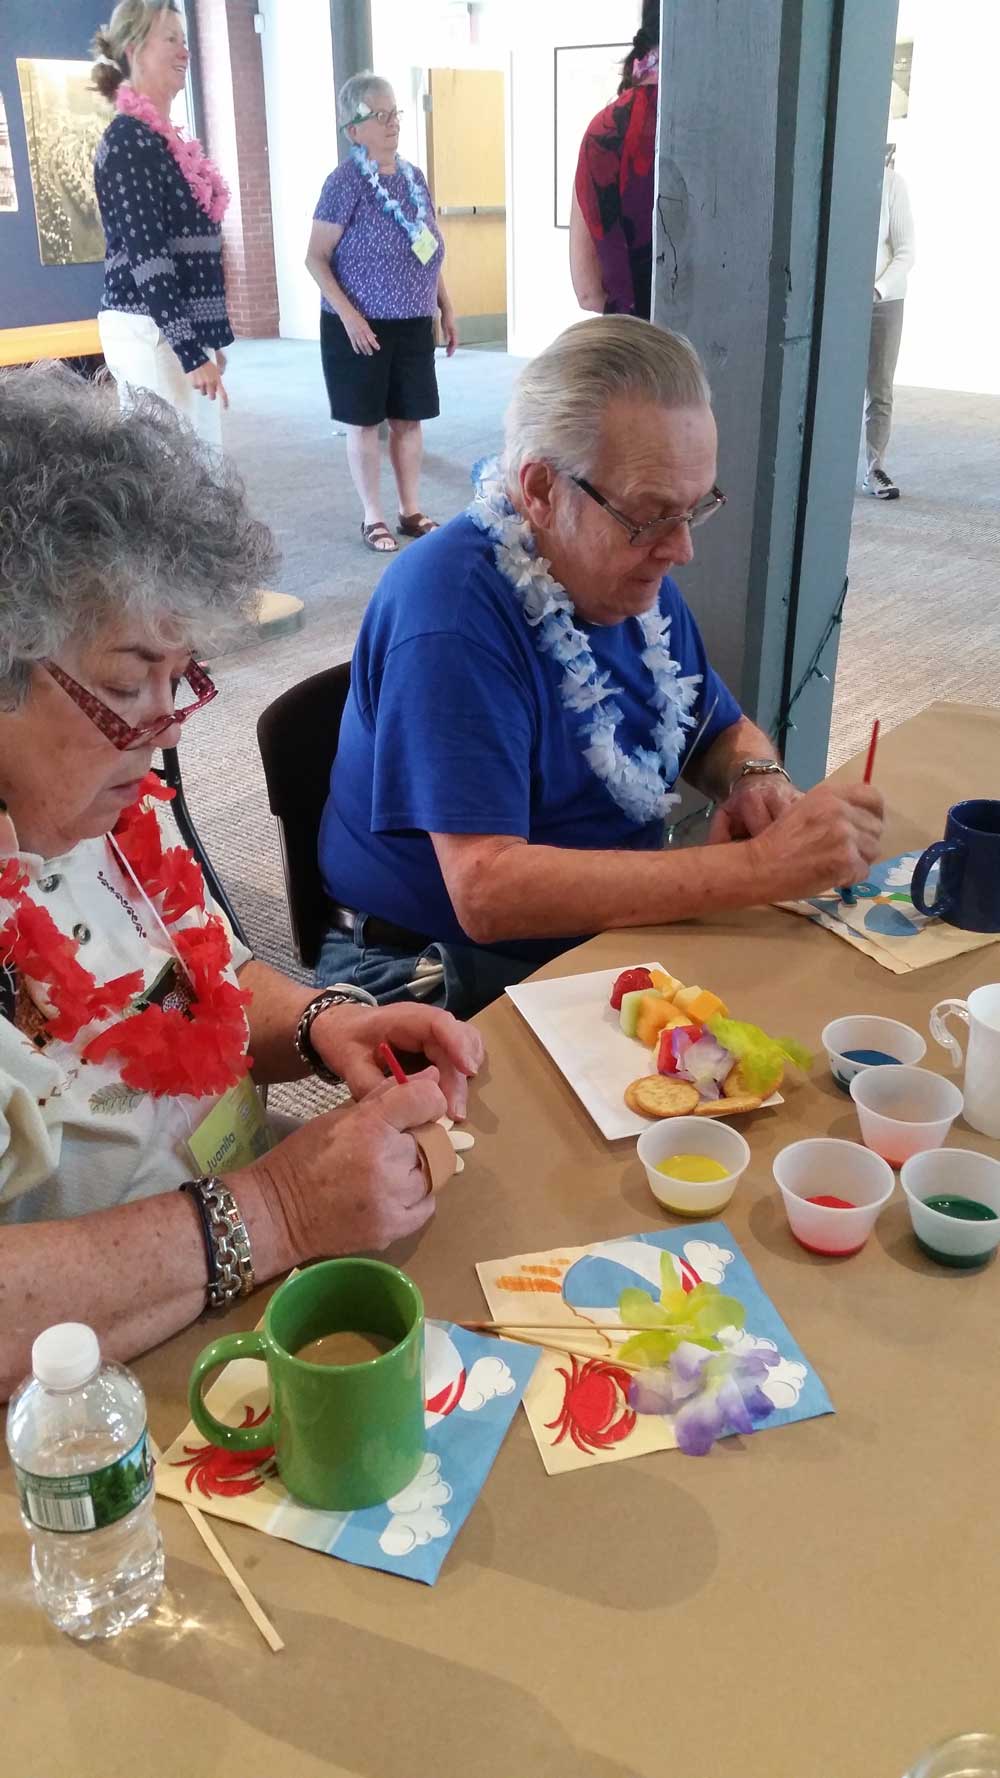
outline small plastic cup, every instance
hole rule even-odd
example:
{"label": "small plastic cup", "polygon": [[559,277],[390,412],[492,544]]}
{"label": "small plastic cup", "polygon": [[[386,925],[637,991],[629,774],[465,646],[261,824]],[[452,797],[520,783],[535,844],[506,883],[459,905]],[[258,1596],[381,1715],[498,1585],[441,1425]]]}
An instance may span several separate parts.
{"label": "small plastic cup", "polygon": [[846,1052],[866,1051],[883,1056],[900,1065],[914,1065],[920,1062],[926,1053],[926,1043],[917,1031],[897,1021],[874,1015],[852,1015],[836,1019],[826,1025],[821,1036],[835,1084],[846,1094],[855,1075],[866,1068],[885,1064],[857,1059]]}
{"label": "small plastic cup", "polygon": [[[678,1215],[695,1217],[712,1214],[724,1208],[730,1201],[750,1159],[750,1149],[742,1135],[725,1124],[703,1116],[679,1116],[665,1119],[645,1130],[638,1140],[637,1153],[645,1168],[650,1188],[661,1205]],[[671,1178],[657,1170],[657,1163],[679,1154],[697,1154],[709,1157],[727,1168],[726,1178],[698,1183]]]}
{"label": "small plastic cup", "polygon": [[865,1068],[850,1083],[850,1094],[856,1105],[863,1142],[897,1169],[915,1153],[941,1147],[964,1103],[962,1093],[954,1083],[926,1069],[907,1066]]}
{"label": "small plastic cup", "polygon": [[[922,1250],[939,1263],[960,1268],[972,1268],[986,1263],[1000,1244],[1000,1162],[984,1154],[969,1150],[939,1148],[911,1156],[902,1168],[900,1180],[907,1202],[915,1237]],[[946,1197],[956,1202],[952,1214],[926,1203],[927,1198]],[[994,1219],[984,1219],[982,1210],[994,1212]]]}
{"label": "small plastic cup", "polygon": [[[893,1173],[885,1161],[859,1144],[837,1138],[813,1138],[795,1142],[780,1151],[773,1162],[773,1175],[781,1193],[793,1236],[806,1250],[827,1256],[847,1257],[861,1250],[894,1188]],[[840,1200],[842,1206],[814,1201],[821,1198]]]}

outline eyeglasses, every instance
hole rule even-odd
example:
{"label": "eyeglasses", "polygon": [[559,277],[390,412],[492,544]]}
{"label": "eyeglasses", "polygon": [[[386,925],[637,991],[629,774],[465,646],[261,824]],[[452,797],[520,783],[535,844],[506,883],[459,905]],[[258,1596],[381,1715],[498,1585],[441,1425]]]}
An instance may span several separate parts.
{"label": "eyeglasses", "polygon": [[394,122],[399,122],[405,114],[405,110],[398,108],[390,110],[367,110],[363,113],[356,116],[351,122],[356,125],[373,121],[384,127]]}
{"label": "eyeglasses", "polygon": [[634,546],[648,545],[664,538],[679,526],[684,524],[694,528],[706,522],[726,503],[727,497],[716,484],[710,493],[689,512],[664,517],[639,525],[617,509],[584,478],[571,475],[567,477],[595,502],[612,516],[629,534],[630,543]]}
{"label": "eyeglasses", "polygon": [[217,688],[205,670],[192,657],[181,676],[188,684],[195,695],[195,700],[183,708],[144,724],[134,727],[51,660],[42,663],[48,673],[101,732],[121,752],[149,742],[177,724],[181,724],[217,696]]}

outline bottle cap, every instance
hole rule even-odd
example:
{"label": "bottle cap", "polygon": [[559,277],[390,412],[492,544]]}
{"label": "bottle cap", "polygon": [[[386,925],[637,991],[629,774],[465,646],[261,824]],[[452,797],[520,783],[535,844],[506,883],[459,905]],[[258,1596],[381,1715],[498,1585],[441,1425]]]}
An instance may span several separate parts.
{"label": "bottle cap", "polygon": [[32,1345],[32,1369],[35,1379],[45,1387],[60,1390],[68,1390],[83,1384],[95,1374],[100,1365],[100,1348],[97,1336],[90,1327],[79,1323],[65,1323],[50,1327],[38,1336]]}

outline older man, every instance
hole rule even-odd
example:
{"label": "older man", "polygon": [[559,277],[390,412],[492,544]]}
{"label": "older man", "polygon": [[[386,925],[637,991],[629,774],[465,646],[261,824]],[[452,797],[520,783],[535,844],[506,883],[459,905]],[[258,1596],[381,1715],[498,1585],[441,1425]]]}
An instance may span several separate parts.
{"label": "older man", "polygon": [[[330,926],[317,972],[319,980],[352,979],[381,998],[428,997],[466,1013],[572,942],[599,929],[655,924],[818,891],[863,877],[878,854],[882,801],[871,787],[819,787],[802,796],[790,783],[770,741],[744,714],[710,665],[694,621],[668,571],[692,560],[692,531],[725,503],[716,483],[716,433],[704,371],[689,342],[634,317],[607,316],[573,325],[522,373],[507,416],[504,462],[480,466],[474,506],[385,573],[363,621],[320,840],[320,860],[330,904]],[[662,850],[663,829],[680,775],[719,805],[709,838],[722,843],[677,853]]]}

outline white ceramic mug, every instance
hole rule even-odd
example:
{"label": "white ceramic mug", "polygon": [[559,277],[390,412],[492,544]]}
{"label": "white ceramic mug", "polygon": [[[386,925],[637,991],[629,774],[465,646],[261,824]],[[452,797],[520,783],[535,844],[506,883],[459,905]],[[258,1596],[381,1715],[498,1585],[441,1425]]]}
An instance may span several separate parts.
{"label": "white ceramic mug", "polygon": [[961,1019],[969,1028],[964,1081],[964,1117],[973,1128],[991,1137],[1000,1137],[1000,983],[978,987],[969,994],[968,1000],[946,999],[936,1005],[930,1014],[930,1031],[935,1040],[949,1051],[956,1065],[961,1065],[962,1057],[961,1047],[944,1022],[951,1016]]}

